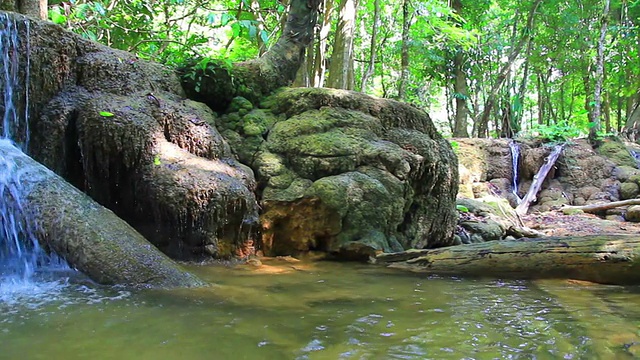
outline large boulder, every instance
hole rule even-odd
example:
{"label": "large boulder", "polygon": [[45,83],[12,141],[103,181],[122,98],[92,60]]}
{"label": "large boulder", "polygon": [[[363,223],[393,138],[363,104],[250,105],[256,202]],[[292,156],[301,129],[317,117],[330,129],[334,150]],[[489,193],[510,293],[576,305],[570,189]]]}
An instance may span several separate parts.
{"label": "large boulder", "polygon": [[451,245],[454,226],[456,222],[455,199],[458,178],[457,161],[449,142],[438,134],[427,114],[407,104],[372,97],[349,91],[322,89],[286,89],[265,100],[257,110],[242,99],[235,99],[228,114],[220,118],[218,124],[240,158],[254,169],[262,196],[262,247],[267,255],[280,255],[313,250],[321,250],[349,257],[365,258],[377,252]]}
{"label": "large boulder", "polygon": [[252,171],[235,160],[228,145],[214,127],[216,115],[204,105],[186,99],[179,79],[174,71],[161,65],[138,59],[132,54],[112,49],[84,39],[50,23],[31,20],[13,14],[9,16],[19,30],[20,46],[19,79],[28,79],[28,99],[23,95],[16,95],[15,101],[19,113],[29,112],[30,132],[23,132],[18,137],[23,143],[30,136],[29,154],[124,219],[165,252],[178,256],[190,257],[194,255],[211,254],[222,257],[244,254],[251,247],[258,221],[258,209],[254,194],[255,182]]}

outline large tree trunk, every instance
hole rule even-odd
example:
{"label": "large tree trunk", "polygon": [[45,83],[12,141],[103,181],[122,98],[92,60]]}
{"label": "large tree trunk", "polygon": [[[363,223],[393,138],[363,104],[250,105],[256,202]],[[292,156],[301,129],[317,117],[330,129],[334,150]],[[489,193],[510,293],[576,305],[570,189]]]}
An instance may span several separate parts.
{"label": "large tree trunk", "polygon": [[376,263],[387,264],[391,267],[415,272],[433,274],[527,279],[542,278],[562,278],[582,280],[608,284],[640,284],[640,236],[603,235],[571,238],[522,239],[509,241],[497,241],[449,247],[431,250],[411,250],[399,253],[377,255]]}
{"label": "large tree trunk", "polygon": [[21,173],[19,184],[12,184],[22,189],[26,203],[21,205],[29,213],[34,214],[38,220],[37,227],[38,237],[45,245],[67,260],[69,264],[81,271],[99,283],[155,286],[162,287],[185,287],[204,286],[203,282],[193,275],[187,272],[148,242],[135,230],[109,210],[100,205],[45,167],[29,157],[10,144],[9,140],[1,140],[0,145],[0,158],[7,164],[15,164]]}
{"label": "large tree trunk", "polygon": [[357,5],[357,1],[353,0],[342,0],[340,6],[340,13],[339,20],[336,31],[329,69],[329,73],[327,81],[327,87],[342,89],[353,90],[354,86],[353,44],[355,29],[355,22]]}
{"label": "large tree trunk", "polygon": [[46,20],[48,17],[47,10],[48,0],[0,0],[0,10],[4,10],[9,11],[18,12],[25,15]]}
{"label": "large tree trunk", "polygon": [[242,96],[253,102],[257,102],[265,96],[270,94],[280,87],[291,85],[304,58],[306,48],[313,39],[319,7],[321,0],[292,0],[288,17],[281,36],[273,47],[259,59],[237,63],[230,65],[224,62],[207,59],[196,61],[180,70],[184,83],[184,87],[190,98],[206,103],[214,110],[224,111],[234,96]]}

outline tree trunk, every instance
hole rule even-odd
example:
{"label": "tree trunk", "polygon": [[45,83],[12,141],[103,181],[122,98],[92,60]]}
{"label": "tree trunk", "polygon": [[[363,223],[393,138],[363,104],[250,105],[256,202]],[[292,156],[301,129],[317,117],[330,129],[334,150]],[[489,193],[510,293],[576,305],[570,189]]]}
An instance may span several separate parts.
{"label": "tree trunk", "polygon": [[152,245],[127,223],[68,183],[62,178],[20,151],[6,140],[1,140],[0,145],[0,159],[10,164],[15,164],[21,173],[19,186],[23,190],[26,201],[22,205],[27,212],[37,214],[39,239],[48,248],[53,250],[70,264],[97,282],[104,284],[143,285],[162,287],[185,287],[204,286],[203,282],[182,268]]}
{"label": "tree trunk", "polygon": [[0,0],[0,10],[11,11],[20,13],[29,16],[45,20],[47,20],[48,16],[47,10],[48,2],[47,0]]}
{"label": "tree trunk", "polygon": [[313,39],[319,6],[321,0],[291,0],[290,9],[282,34],[274,46],[270,49],[259,59],[229,65],[221,61],[206,59],[202,61],[196,61],[178,70],[182,77],[185,90],[191,99],[205,103],[217,111],[224,111],[232,99],[236,96],[242,96],[255,103],[281,87],[290,85],[293,81],[305,55],[305,49]]}
{"label": "tree trunk", "polygon": [[608,21],[610,4],[610,0],[605,0],[604,8],[601,21],[601,26],[597,48],[596,68],[595,75],[596,80],[594,88],[594,102],[591,120],[592,125],[589,132],[589,138],[593,144],[597,137],[597,133],[601,127],[602,97],[602,87],[604,79],[604,51]]}
{"label": "tree trunk", "polygon": [[603,235],[568,238],[522,239],[509,241],[495,241],[429,250],[410,250],[404,252],[378,255],[375,261],[380,264],[389,264],[390,267],[422,273],[477,277],[492,277],[526,279],[553,278],[575,279],[607,284],[632,285],[640,284],[640,236]]}
{"label": "tree trunk", "polygon": [[[468,114],[468,109],[467,102],[468,98],[467,80],[464,66],[465,62],[465,55],[462,48],[458,46],[455,50],[454,61],[454,97],[456,106],[453,135],[455,137],[469,137],[467,126]],[[454,12],[460,16],[462,15],[463,6],[461,0],[452,0],[451,5]]]}
{"label": "tree trunk", "polygon": [[402,19],[402,34],[401,57],[401,62],[400,77],[398,83],[398,99],[403,101],[406,97],[406,91],[409,74],[409,34],[412,18],[410,11],[410,5],[409,0],[403,0],[402,7],[403,16]]}
{"label": "tree trunk", "polygon": [[331,28],[331,22],[334,6],[334,0],[323,0],[322,3],[323,15],[321,27],[317,31],[317,38],[314,65],[314,74],[312,80],[312,87],[324,87],[327,64],[327,60],[326,56],[327,50],[327,41]]}
{"label": "tree trunk", "polygon": [[536,0],[532,6],[528,15],[526,26],[522,36],[509,55],[499,72],[496,80],[489,93],[483,110],[478,121],[478,134],[486,134],[490,114],[496,102],[496,96],[507,76],[509,70],[517,58],[525,44],[532,35],[533,29],[533,24],[536,11],[542,0]]}
{"label": "tree trunk", "polygon": [[329,73],[327,81],[327,87],[342,89],[353,90],[354,86],[353,50],[354,52],[353,44],[355,29],[355,21],[357,5],[356,0],[342,0],[340,6],[340,16],[336,31],[329,69]]}
{"label": "tree trunk", "polygon": [[379,22],[380,22],[380,0],[374,0],[374,9],[373,24],[370,47],[370,55],[367,69],[363,75],[361,83],[361,92],[366,93],[367,84],[369,79],[374,73],[375,67],[376,53],[377,53],[376,49],[378,46],[377,42]]}

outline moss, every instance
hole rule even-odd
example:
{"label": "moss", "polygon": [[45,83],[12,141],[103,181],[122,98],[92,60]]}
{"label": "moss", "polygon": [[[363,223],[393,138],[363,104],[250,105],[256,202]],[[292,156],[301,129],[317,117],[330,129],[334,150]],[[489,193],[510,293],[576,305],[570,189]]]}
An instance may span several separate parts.
{"label": "moss", "polygon": [[633,182],[625,182],[620,185],[620,196],[621,200],[625,200],[635,198],[637,197],[640,191],[640,188],[637,183]]}
{"label": "moss", "polygon": [[242,109],[246,110],[247,112],[252,110],[253,108],[253,104],[247,99],[243,97],[239,96],[233,98],[227,110],[228,113],[235,112],[237,112]]}
{"label": "moss", "polygon": [[260,109],[255,109],[245,115],[242,119],[243,127],[243,131],[245,135],[250,136],[255,136],[262,135],[268,132],[273,126],[277,121],[277,117],[271,113],[267,111]]}
{"label": "moss", "polygon": [[599,154],[608,158],[612,161],[619,166],[625,166],[636,167],[636,163],[634,158],[631,155],[625,145],[621,142],[616,140],[610,139],[606,139],[600,146],[597,150]]}
{"label": "moss", "polygon": [[584,212],[584,211],[580,209],[570,208],[564,208],[563,207],[562,212],[564,215],[572,215],[583,214]]}

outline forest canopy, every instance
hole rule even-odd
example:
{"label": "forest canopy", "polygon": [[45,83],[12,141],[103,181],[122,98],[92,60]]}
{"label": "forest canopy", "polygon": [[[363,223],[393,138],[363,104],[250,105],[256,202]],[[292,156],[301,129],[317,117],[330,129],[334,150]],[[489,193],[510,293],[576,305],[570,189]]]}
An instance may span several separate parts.
{"label": "forest canopy", "polygon": [[[600,0],[573,1],[509,0],[410,0],[387,2],[376,0],[322,0],[313,43],[307,49],[304,63],[293,86],[328,87],[357,90],[368,94],[411,102],[428,111],[443,133],[459,137],[476,136],[511,137],[518,133],[534,133],[550,138],[621,132],[640,100],[640,72],[638,30],[640,7],[639,2]],[[276,42],[287,19],[288,0],[237,0],[91,1],[49,2],[49,19],[82,35],[115,48],[133,52],[141,58],[155,60],[171,66],[180,66],[195,59],[205,64],[212,59],[228,64],[260,57]]]}

